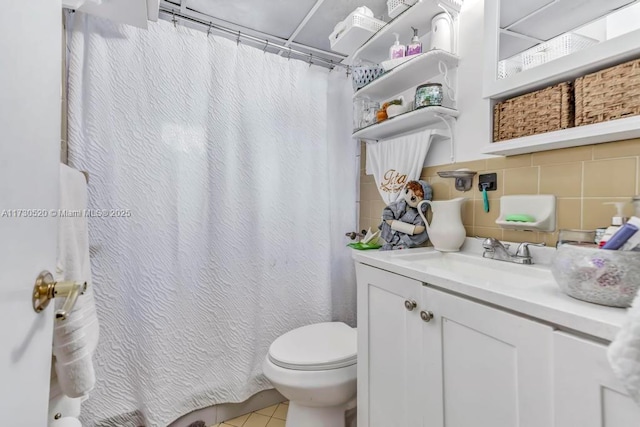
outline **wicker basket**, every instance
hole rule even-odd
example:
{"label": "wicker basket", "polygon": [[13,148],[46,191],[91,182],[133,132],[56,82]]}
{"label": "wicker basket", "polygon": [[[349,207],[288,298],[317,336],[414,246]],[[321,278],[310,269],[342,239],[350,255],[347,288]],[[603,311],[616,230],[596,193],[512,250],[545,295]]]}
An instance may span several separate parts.
{"label": "wicker basket", "polygon": [[568,128],[574,126],[574,117],[573,94],[571,83],[562,83],[538,91],[523,95],[501,102],[494,107],[494,123],[493,138],[495,142]]}
{"label": "wicker basket", "polygon": [[578,78],[575,83],[576,126],[598,123],[636,115],[640,114],[640,59],[629,62]]}

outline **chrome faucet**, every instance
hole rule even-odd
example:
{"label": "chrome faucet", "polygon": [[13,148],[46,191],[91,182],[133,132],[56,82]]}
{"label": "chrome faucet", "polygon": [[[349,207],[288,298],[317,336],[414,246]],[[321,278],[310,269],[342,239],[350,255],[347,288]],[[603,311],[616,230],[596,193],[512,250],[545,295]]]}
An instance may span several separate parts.
{"label": "chrome faucet", "polygon": [[490,237],[483,240],[482,246],[484,247],[483,257],[496,260],[528,265],[533,264],[533,261],[529,250],[529,246],[545,246],[545,243],[538,244],[526,242],[520,244],[517,249],[515,255],[513,255],[508,251],[509,245],[505,245],[497,239]]}

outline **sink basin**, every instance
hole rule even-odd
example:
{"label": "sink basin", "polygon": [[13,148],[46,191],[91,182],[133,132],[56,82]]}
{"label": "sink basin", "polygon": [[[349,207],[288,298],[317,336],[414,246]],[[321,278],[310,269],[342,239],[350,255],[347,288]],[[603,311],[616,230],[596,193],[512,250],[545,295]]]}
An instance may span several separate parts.
{"label": "sink basin", "polygon": [[552,274],[548,268],[538,265],[523,265],[484,258],[480,255],[461,253],[442,253],[434,251],[424,252],[394,251],[389,257],[389,261],[414,269],[457,280],[462,279],[466,281],[496,283],[501,282],[516,286],[525,282],[553,281]]}

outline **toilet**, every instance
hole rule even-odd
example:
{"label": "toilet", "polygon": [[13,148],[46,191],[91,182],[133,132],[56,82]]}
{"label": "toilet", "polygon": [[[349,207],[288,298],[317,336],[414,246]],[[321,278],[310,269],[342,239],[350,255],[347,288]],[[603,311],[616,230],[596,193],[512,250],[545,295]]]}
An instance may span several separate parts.
{"label": "toilet", "polygon": [[354,405],[356,393],[357,361],[357,330],[341,322],[326,322],[301,327],[286,333],[273,342],[263,363],[263,372],[278,391],[290,401],[286,424],[286,427],[345,427],[345,411]]}

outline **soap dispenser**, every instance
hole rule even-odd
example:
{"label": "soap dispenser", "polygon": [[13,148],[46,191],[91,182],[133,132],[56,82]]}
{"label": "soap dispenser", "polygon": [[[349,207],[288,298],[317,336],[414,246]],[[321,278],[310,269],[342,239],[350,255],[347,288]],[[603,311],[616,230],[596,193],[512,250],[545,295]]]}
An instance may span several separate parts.
{"label": "soap dispenser", "polygon": [[405,46],[400,44],[399,38],[399,34],[397,33],[393,33],[396,39],[396,40],[390,49],[390,59],[396,59],[400,58],[405,57]]}
{"label": "soap dispenser", "polygon": [[418,36],[418,29],[413,27],[412,28],[414,34],[410,44],[407,47],[406,57],[407,56],[409,56],[418,54],[422,53],[422,44]]}

